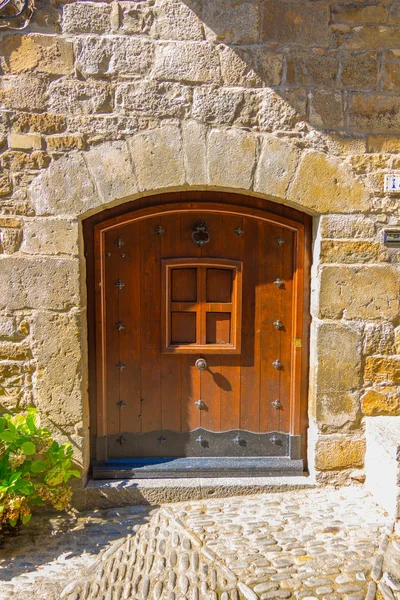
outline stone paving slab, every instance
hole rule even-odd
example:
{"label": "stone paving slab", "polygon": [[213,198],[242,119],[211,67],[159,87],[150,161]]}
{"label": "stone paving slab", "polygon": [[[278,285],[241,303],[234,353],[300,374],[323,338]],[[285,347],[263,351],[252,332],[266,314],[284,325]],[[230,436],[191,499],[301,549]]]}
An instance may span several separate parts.
{"label": "stone paving slab", "polygon": [[[65,532],[50,536],[38,528],[31,534],[31,545],[27,547],[28,530],[13,540],[6,540],[0,556],[0,579],[9,586],[5,592],[0,580],[0,599],[21,600],[31,594],[40,599],[91,600],[185,600],[267,600],[277,598],[300,600],[374,600],[376,593],[376,580],[379,584],[378,597],[390,600],[400,598],[381,578],[383,559],[392,520],[361,488],[319,488],[254,496],[181,502],[154,508],[127,507],[106,511],[94,511],[75,517],[74,528],[68,529],[68,520],[61,526]],[[52,537],[58,542],[52,545]]]}

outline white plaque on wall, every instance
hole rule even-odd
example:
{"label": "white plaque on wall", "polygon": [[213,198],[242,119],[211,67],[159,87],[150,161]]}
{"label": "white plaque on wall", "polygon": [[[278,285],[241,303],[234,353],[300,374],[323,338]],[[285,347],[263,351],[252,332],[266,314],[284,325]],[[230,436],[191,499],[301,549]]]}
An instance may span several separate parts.
{"label": "white plaque on wall", "polygon": [[390,173],[392,174],[385,174],[384,187],[384,191],[387,192],[400,192],[400,174],[396,174]]}

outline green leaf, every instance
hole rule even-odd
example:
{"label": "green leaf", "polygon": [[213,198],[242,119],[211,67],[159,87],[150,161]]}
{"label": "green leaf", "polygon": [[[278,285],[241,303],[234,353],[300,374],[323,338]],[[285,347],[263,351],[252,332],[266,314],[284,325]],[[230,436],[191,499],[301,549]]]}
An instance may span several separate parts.
{"label": "green leaf", "polygon": [[10,519],[9,522],[12,527],[16,527],[15,526],[17,523],[18,519]]}
{"label": "green leaf", "polygon": [[28,413],[26,417],[26,424],[28,428],[32,433],[36,431],[38,427],[39,423],[39,417],[38,417],[36,409],[28,409]]}
{"label": "green leaf", "polygon": [[23,493],[21,494],[29,495],[33,489],[33,485],[28,481],[24,480],[20,480],[15,484],[14,489],[17,491]]}
{"label": "green leaf", "polygon": [[13,432],[9,431],[2,431],[4,432],[0,433],[0,440],[4,441],[5,442],[10,443],[14,442],[17,438],[17,434]]}
{"label": "green leaf", "polygon": [[35,444],[32,442],[27,441],[21,445],[21,449],[25,455],[30,455],[35,454],[36,450]]}
{"label": "green leaf", "polygon": [[29,514],[23,515],[22,518],[22,523],[25,524],[27,524],[31,519],[32,515],[31,513]]}
{"label": "green leaf", "polygon": [[69,470],[68,473],[71,477],[72,476],[80,478],[81,476],[80,472],[77,470]]}
{"label": "green leaf", "polygon": [[45,471],[47,467],[45,462],[40,460],[39,460],[32,462],[31,468],[31,472],[34,473],[39,473]]}
{"label": "green leaf", "polygon": [[21,478],[22,474],[21,472],[17,472],[12,474],[11,475],[9,479],[8,484],[10,486],[12,485]]}

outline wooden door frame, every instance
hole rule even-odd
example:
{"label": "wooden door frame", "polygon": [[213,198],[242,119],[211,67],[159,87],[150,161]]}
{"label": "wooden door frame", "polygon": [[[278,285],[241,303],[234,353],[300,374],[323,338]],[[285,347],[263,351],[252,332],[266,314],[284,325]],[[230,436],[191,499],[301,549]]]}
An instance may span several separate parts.
{"label": "wooden door frame", "polygon": [[87,270],[89,373],[90,422],[92,443],[91,454],[99,460],[106,460],[107,454],[104,442],[96,445],[95,440],[106,440],[107,411],[105,396],[105,344],[103,322],[105,308],[101,285],[105,273],[104,254],[104,234],[122,225],[158,216],[200,211],[249,217],[288,229],[295,235],[294,254],[293,306],[294,314],[292,335],[290,435],[302,435],[302,457],[306,463],[306,431],[308,423],[307,407],[310,315],[309,311],[311,248],[311,217],[294,209],[248,196],[233,194],[206,192],[194,192],[177,192],[179,193],[153,196],[112,209],[103,212],[86,219],[83,224]]}

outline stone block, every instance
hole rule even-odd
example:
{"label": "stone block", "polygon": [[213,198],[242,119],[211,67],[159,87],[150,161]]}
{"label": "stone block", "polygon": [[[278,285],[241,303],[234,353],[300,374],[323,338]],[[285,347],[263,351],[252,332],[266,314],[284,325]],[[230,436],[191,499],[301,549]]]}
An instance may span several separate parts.
{"label": "stone block", "polygon": [[8,172],[0,171],[0,197],[6,196],[10,194],[12,191],[12,187]]}
{"label": "stone block", "polygon": [[285,198],[287,188],[293,176],[300,157],[300,150],[285,140],[284,139],[271,136],[264,136],[262,139],[262,146],[257,165],[254,182],[254,191],[277,198]]}
{"label": "stone block", "polygon": [[231,0],[220,0],[216,2],[213,0],[204,0],[202,3],[202,20],[205,27],[206,36],[210,41],[219,42],[226,44],[255,44],[259,42],[261,29],[261,13],[259,3],[242,1],[237,3],[233,6]]}
{"label": "stone block", "polygon": [[220,130],[214,129],[209,133],[208,146],[208,179],[211,185],[218,187],[225,188],[249,190],[252,186],[257,140],[254,135],[237,130]]}
{"label": "stone block", "polygon": [[125,139],[126,136],[130,136],[141,129],[150,125],[150,122],[154,127],[154,121],[149,120],[145,120],[145,124],[140,120],[138,116],[133,116],[130,112],[126,115],[118,114],[111,114],[97,115],[69,116],[68,121],[70,131],[78,131],[85,137],[85,141],[89,144],[98,144],[107,141],[113,141],[116,139]]}
{"label": "stone block", "polygon": [[320,233],[323,238],[332,238],[336,239],[345,238],[375,238],[375,223],[372,219],[364,215],[340,215],[325,215],[321,217],[320,224]]}
{"label": "stone block", "polygon": [[1,228],[6,227],[4,228],[12,227],[10,228],[19,227],[22,225],[22,221],[20,218],[7,216],[1,216],[0,219],[0,226]]}
{"label": "stone block", "polygon": [[387,22],[388,25],[400,25],[400,5],[397,3],[395,3],[388,7],[389,12]]}
{"label": "stone block", "polygon": [[399,326],[395,328],[394,336],[395,334],[395,353],[400,355],[400,326]]}
{"label": "stone block", "polygon": [[32,182],[29,191],[30,198],[38,216],[53,215],[70,215],[74,218],[101,204],[99,197],[92,181],[85,162],[79,153],[72,153],[51,164],[49,168]]}
{"label": "stone block", "polygon": [[36,34],[31,34],[27,35],[14,35],[4,36],[0,42],[0,64],[4,73],[17,74],[34,71],[37,73],[45,73],[51,75],[68,75],[73,73],[74,69],[74,58],[73,54],[72,43],[59,37],[50,35]]}
{"label": "stone block", "polygon": [[108,202],[117,199],[121,199],[137,193],[138,189],[131,158],[129,152],[127,143],[122,141],[116,141],[102,144],[91,149],[83,155],[99,194],[104,202]]}
{"label": "stone block", "polygon": [[350,161],[355,173],[360,174],[364,174],[369,172],[373,173],[381,169],[385,169],[389,167],[389,162],[390,158],[384,155],[376,154],[355,154],[350,157]]}
{"label": "stone block", "polygon": [[36,133],[30,134],[12,133],[8,135],[8,144],[9,148],[14,149],[30,150],[35,149],[40,150],[43,145],[43,140],[41,135]]}
{"label": "stone block", "polygon": [[82,344],[82,327],[79,315],[75,314],[64,315],[38,312],[33,314],[32,325],[32,351],[37,366],[35,390],[34,391],[35,403],[39,410],[45,412],[52,423],[61,426],[78,423],[82,421],[84,389],[83,385]]}
{"label": "stone block", "polygon": [[382,245],[378,243],[366,241],[352,241],[322,240],[321,247],[320,259],[322,263],[326,262],[335,263],[360,263],[379,262],[387,258],[386,252]]}
{"label": "stone block", "polygon": [[353,27],[349,33],[344,37],[342,47],[346,50],[354,50],[359,51],[364,50],[369,51],[376,50],[380,51],[389,48],[398,48],[398,40],[399,32],[397,28],[389,27],[381,25],[369,26],[362,25],[360,26]]}
{"label": "stone block", "polygon": [[398,92],[400,89],[400,63],[392,64],[388,63],[384,65],[382,77],[382,89],[386,91],[393,92]]}
{"label": "stone block", "polygon": [[14,116],[12,126],[14,131],[23,133],[36,132],[48,135],[51,134],[56,134],[65,130],[66,126],[66,120],[64,116],[47,113],[38,114],[32,113],[20,113]]}
{"label": "stone block", "polygon": [[182,123],[182,133],[183,153],[186,178],[186,183],[193,186],[200,185],[205,185],[207,182],[206,144],[207,128],[203,125],[191,120],[187,120]]}
{"label": "stone block", "polygon": [[45,111],[47,106],[47,90],[49,83],[48,79],[43,76],[29,75],[25,75],[3,76],[0,80],[0,108],[28,111]]}
{"label": "stone block", "polygon": [[356,267],[326,266],[321,269],[320,313],[322,318],[338,319],[343,318],[361,320],[390,320],[396,318],[399,308],[398,294],[399,290],[399,277],[395,270],[388,266],[370,266]]}
{"label": "stone block", "polygon": [[391,354],[396,353],[394,327],[392,323],[388,322],[381,323],[368,323],[365,325],[364,336],[364,345],[363,350],[364,354]]}
{"label": "stone block", "polygon": [[[193,40],[200,41],[204,39],[203,23],[197,14],[187,5],[179,0],[162,0],[158,5],[155,14],[155,18],[151,30],[151,35],[156,38],[160,39],[175,40]],[[123,19],[124,27],[125,29],[125,19]]]}
{"label": "stone block", "polygon": [[340,83],[342,88],[348,88],[352,90],[363,89],[373,90],[376,89],[378,80],[378,60],[376,52],[353,53],[345,52],[341,56],[341,68]]}
{"label": "stone block", "polygon": [[39,151],[35,151],[29,154],[25,152],[17,151],[11,151],[11,150],[3,153],[0,157],[0,162],[3,168],[9,169],[12,171],[39,170],[47,167],[50,162],[50,156],[45,152]]}
{"label": "stone block", "polygon": [[386,8],[383,3],[372,5],[363,6],[361,3],[356,6],[346,3],[341,4],[335,4],[332,9],[332,18],[334,22],[343,22],[352,24],[369,23],[374,25],[386,22],[388,13]]}
{"label": "stone block", "polygon": [[68,114],[74,113],[81,114],[105,113],[111,112],[112,108],[111,88],[109,84],[98,81],[83,81],[68,79],[61,79],[53,82],[49,85],[48,92],[50,110],[55,113]]}
{"label": "stone block", "polygon": [[281,81],[283,66],[283,59],[282,55],[271,51],[268,46],[260,45],[247,47],[219,45],[218,49],[220,58],[222,78],[224,85],[229,86],[252,87],[277,86]]}
{"label": "stone block", "polygon": [[319,152],[310,151],[303,156],[292,185],[288,191],[287,198],[301,207],[312,210],[318,213],[332,213],[336,212],[347,213],[363,211],[369,208],[367,191],[360,181],[356,179],[350,168],[341,161]]}
{"label": "stone block", "polygon": [[14,338],[17,334],[16,321],[14,317],[6,316],[0,316],[0,339],[10,339]]}
{"label": "stone block", "polygon": [[183,185],[185,181],[185,176],[180,128],[172,126],[166,126],[151,131],[136,135],[128,142],[132,154],[140,190],[156,190],[171,187],[178,187]]}
{"label": "stone block", "polygon": [[292,85],[314,87],[322,87],[330,89],[336,86],[339,65],[338,56],[335,52],[328,53],[318,50],[313,52],[292,52],[288,55],[287,64],[287,68],[286,83]]}
{"label": "stone block", "polygon": [[232,124],[239,106],[242,102],[243,96],[242,92],[238,90],[227,89],[213,86],[204,86],[195,88],[193,96],[192,117],[197,120],[210,123],[227,124]]}
{"label": "stone block", "polygon": [[341,93],[322,90],[317,90],[311,94],[310,107],[310,114],[309,118],[310,124],[316,127],[324,129],[342,129],[344,126],[344,108],[343,99]]}
{"label": "stone block", "polygon": [[31,350],[29,346],[26,342],[18,343],[7,341],[0,341],[0,360],[18,361],[22,361],[29,360],[32,358]]}
{"label": "stone block", "polygon": [[64,254],[74,256],[79,256],[78,237],[78,224],[76,220],[46,217],[44,218],[25,219],[23,230],[23,238],[21,246],[21,252],[26,254],[35,255],[53,255]]}
{"label": "stone block", "polygon": [[391,387],[386,387],[368,390],[362,397],[362,410],[365,415],[370,416],[384,415],[389,416],[400,415],[400,388],[393,386]]}
{"label": "stone block", "polygon": [[321,436],[317,441],[315,452],[316,454],[316,463],[315,465],[317,470],[331,470],[351,468],[362,467],[364,463],[365,447],[365,440],[343,435],[330,435],[328,436]]}
{"label": "stone block", "polygon": [[258,106],[253,109],[257,112],[257,123],[261,131],[292,130],[299,120],[299,115],[295,108],[293,108],[289,102],[281,97],[281,95],[271,89],[266,89],[257,93],[256,99]]}
{"label": "stone block", "polygon": [[120,111],[125,111],[130,114],[154,118],[171,117],[183,117],[190,107],[191,101],[191,94],[189,88],[178,83],[168,82],[140,82],[138,83],[124,83],[117,86],[116,95],[116,109]]}
{"label": "stone block", "polygon": [[2,252],[6,254],[12,254],[18,251],[20,247],[22,239],[22,232],[20,229],[12,228],[7,228],[0,231],[0,247]]}
{"label": "stone block", "polygon": [[79,134],[68,135],[68,134],[61,134],[50,136],[46,138],[47,148],[49,152],[69,152],[75,150],[81,150],[85,148],[86,143],[83,135]]}
{"label": "stone block", "polygon": [[361,363],[361,337],[359,331],[346,325],[327,323],[321,323],[317,330],[317,364],[316,389],[318,394],[336,393],[356,390],[360,385]]}
{"label": "stone block", "polygon": [[329,28],[330,12],[327,4],[313,3],[312,7],[308,3],[290,2],[282,2],[279,0],[267,0],[264,5],[262,40],[268,42],[277,42],[282,45],[293,44],[302,44],[306,43],[308,47],[316,46],[321,47],[327,47],[330,41],[329,34]]}
{"label": "stone block", "polygon": [[64,33],[97,33],[102,34],[111,32],[111,26],[112,8],[110,4],[98,2],[91,2],[86,1],[82,2],[76,2],[64,5],[63,11],[62,28]]}
{"label": "stone block", "polygon": [[349,110],[349,121],[351,129],[370,133],[379,132],[385,132],[392,133],[398,131],[400,127],[400,98],[397,96],[388,96],[373,94],[354,94],[351,99]]}
{"label": "stone block", "polygon": [[360,418],[360,402],[358,393],[347,391],[341,392],[334,392],[318,394],[316,401],[316,417],[319,430],[323,433],[331,433],[346,430],[352,430],[359,426]]}
{"label": "stone block", "polygon": [[115,36],[111,37],[87,37],[77,40],[75,45],[76,53],[76,70],[84,76],[119,76],[129,75],[129,77],[144,78],[151,68],[153,61],[153,45],[150,41],[122,36]]}
{"label": "stone block", "polygon": [[9,311],[31,309],[52,310],[57,311],[68,310],[80,303],[79,272],[79,261],[65,258],[51,258],[45,257],[29,258],[17,256],[10,256],[2,259],[2,279],[8,284],[0,286],[0,309]]}
{"label": "stone block", "polygon": [[400,137],[391,136],[387,135],[372,135],[367,137],[367,144],[368,152],[375,153],[381,153],[396,154],[400,153]]}
{"label": "stone block", "polygon": [[364,379],[367,385],[377,383],[400,384],[400,356],[398,355],[385,357],[379,356],[371,356],[366,358],[365,362]]}
{"label": "stone block", "polygon": [[126,1],[119,3],[120,15],[120,29],[123,33],[132,34],[149,34],[152,25],[154,21],[154,8],[150,3],[139,1],[132,2]]}
{"label": "stone block", "polygon": [[210,44],[206,42],[201,43],[195,42],[162,42],[156,45],[155,58],[155,65],[153,73],[153,77],[160,80],[181,81],[188,83],[219,83],[221,78],[218,54],[215,48]]}

